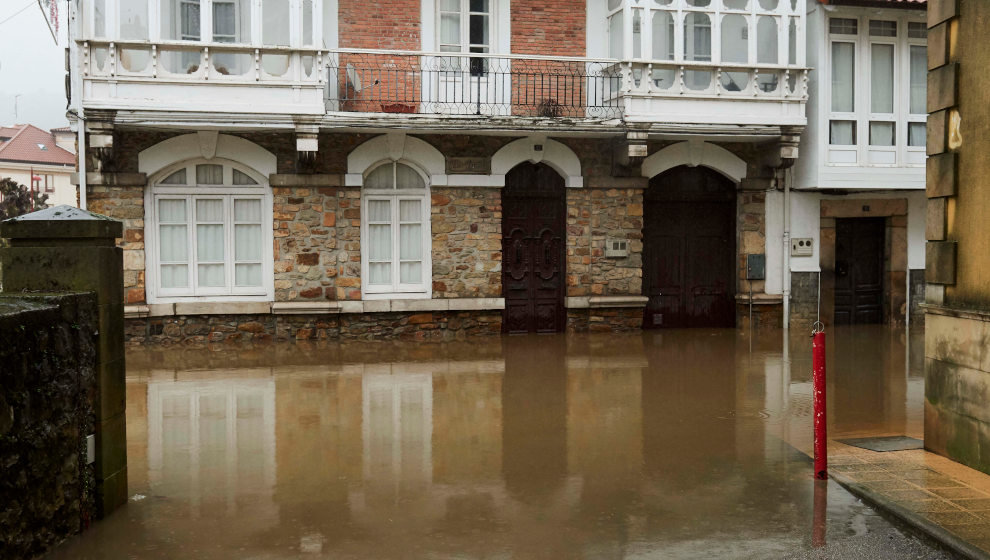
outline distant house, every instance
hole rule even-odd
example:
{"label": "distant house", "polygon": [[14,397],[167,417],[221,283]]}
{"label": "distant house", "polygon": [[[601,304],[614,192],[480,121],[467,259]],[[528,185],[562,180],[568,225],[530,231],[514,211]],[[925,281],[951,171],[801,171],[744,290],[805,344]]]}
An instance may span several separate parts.
{"label": "distant house", "polygon": [[76,187],[70,182],[70,174],[74,172],[76,163],[74,135],[68,127],[47,131],[28,124],[9,126],[0,126],[0,178],[11,178],[37,192],[48,195],[48,205],[60,204],[77,205]]}

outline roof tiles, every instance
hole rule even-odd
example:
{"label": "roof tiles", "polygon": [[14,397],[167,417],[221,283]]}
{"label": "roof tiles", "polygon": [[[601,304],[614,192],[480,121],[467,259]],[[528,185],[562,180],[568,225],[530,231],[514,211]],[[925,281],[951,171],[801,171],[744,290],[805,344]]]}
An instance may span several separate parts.
{"label": "roof tiles", "polygon": [[28,124],[9,127],[0,127],[0,161],[58,165],[76,165],[76,155],[58,146],[52,133]]}

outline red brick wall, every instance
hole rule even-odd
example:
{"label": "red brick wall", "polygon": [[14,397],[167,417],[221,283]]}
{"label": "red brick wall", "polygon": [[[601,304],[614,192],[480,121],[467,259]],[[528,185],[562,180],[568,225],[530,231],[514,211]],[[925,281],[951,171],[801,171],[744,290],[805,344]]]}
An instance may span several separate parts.
{"label": "red brick wall", "polygon": [[420,0],[339,0],[339,44],[341,48],[354,48],[408,50],[419,50],[421,46],[420,21]]}
{"label": "red brick wall", "polygon": [[585,36],[586,32],[586,5],[584,1],[568,0],[511,0],[511,52],[515,54],[555,55],[580,57],[586,54]]}

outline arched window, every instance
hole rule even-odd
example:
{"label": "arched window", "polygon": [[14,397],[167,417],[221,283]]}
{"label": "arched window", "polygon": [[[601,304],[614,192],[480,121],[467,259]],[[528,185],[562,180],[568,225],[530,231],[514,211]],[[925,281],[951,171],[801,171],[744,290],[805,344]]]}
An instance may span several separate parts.
{"label": "arched window", "polygon": [[362,196],[362,286],[365,294],[381,294],[429,295],[431,286],[430,239],[431,235],[428,185],[423,175],[407,163],[387,161],[374,167],[365,175]]}
{"label": "arched window", "polygon": [[214,159],[187,162],[169,167],[153,183],[147,213],[146,239],[149,302],[172,299],[182,301],[188,298],[253,299],[272,299],[272,204],[264,178],[252,170],[227,161]]}

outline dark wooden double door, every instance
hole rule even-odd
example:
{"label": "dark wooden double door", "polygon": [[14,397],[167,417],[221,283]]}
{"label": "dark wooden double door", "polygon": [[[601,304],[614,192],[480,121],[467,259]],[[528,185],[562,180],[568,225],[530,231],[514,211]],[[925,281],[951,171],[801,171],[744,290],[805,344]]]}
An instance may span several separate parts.
{"label": "dark wooden double door", "polygon": [[566,319],[564,304],[565,276],[565,188],[563,178],[547,165],[524,163],[514,168],[507,174],[502,199],[502,286],[505,302],[503,333],[545,333],[563,331]]}
{"label": "dark wooden double door", "polygon": [[644,316],[644,328],[717,327],[735,327],[735,184],[716,172],[704,167],[677,167],[652,178],[645,196],[644,219],[644,294],[649,298]]}
{"label": "dark wooden double door", "polygon": [[836,219],[835,277],[834,288],[834,324],[862,324],[881,323],[883,318],[883,270],[886,226],[884,218]]}

